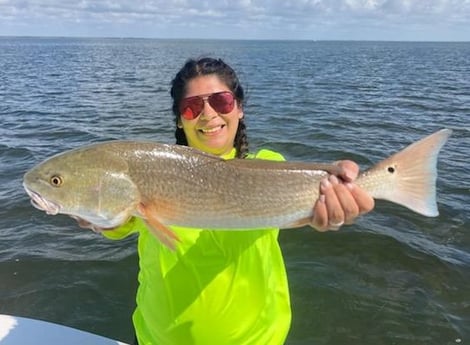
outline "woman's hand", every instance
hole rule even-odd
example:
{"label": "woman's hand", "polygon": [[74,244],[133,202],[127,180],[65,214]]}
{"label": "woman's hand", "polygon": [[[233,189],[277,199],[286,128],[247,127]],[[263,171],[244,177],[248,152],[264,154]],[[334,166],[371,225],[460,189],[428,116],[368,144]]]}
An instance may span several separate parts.
{"label": "woman's hand", "polygon": [[320,182],[320,196],[314,206],[314,215],[311,224],[312,227],[319,231],[338,230],[344,224],[351,224],[359,216],[370,211],[374,208],[374,199],[365,191],[352,182],[357,178],[359,171],[359,166],[351,160],[344,160],[336,163],[340,168],[339,176],[331,175]]}
{"label": "woman's hand", "polygon": [[104,231],[110,231],[115,229],[117,228],[102,228],[95,225],[81,218],[74,216],[69,216],[72,218],[76,220],[80,228],[86,229],[90,229],[93,231],[97,233],[100,233]]}

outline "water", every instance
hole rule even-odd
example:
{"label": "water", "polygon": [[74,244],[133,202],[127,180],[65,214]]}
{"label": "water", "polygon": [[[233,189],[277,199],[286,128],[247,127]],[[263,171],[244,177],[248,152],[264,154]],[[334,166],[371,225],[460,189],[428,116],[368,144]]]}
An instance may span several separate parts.
{"label": "water", "polygon": [[36,163],[52,154],[87,143],[111,139],[150,139],[173,144],[173,124],[169,86],[171,79],[187,58],[208,55],[222,57],[236,68],[247,92],[249,102],[245,108],[252,150],[265,147],[280,151],[289,159],[326,161],[350,158],[366,167],[425,135],[442,128],[450,128],[455,131],[439,157],[438,202],[441,215],[436,218],[425,218],[390,203],[378,202],[374,212],[336,233],[317,233],[307,229],[281,232],[280,240],[286,261],[292,298],[293,321],[287,344],[361,344],[466,344],[470,342],[470,181],[470,43],[211,41],[174,40],[32,38],[4,38],[0,43],[0,312],[49,320],[127,341],[133,338],[131,321],[136,285],[137,261],[134,238],[115,242],[78,228],[73,220],[63,216],[50,217],[32,208],[21,186],[22,174]]}

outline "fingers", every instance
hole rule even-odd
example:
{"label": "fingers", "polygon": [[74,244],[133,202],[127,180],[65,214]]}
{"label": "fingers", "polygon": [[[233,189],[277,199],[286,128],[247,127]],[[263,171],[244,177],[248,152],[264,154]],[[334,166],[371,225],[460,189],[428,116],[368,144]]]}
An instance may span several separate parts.
{"label": "fingers", "polygon": [[374,206],[374,199],[366,192],[353,183],[344,183],[335,176],[332,175],[320,182],[320,196],[314,207],[313,214],[314,214],[311,225],[318,231],[337,230],[344,224],[352,224],[357,217],[372,210]]}
{"label": "fingers", "polygon": [[338,175],[339,178],[346,182],[350,182],[354,181],[357,177],[359,173],[359,166],[354,162],[350,160],[340,160],[342,161],[337,161],[336,164],[340,169],[340,173]]}
{"label": "fingers", "polygon": [[87,229],[89,229],[93,231],[98,233],[104,231],[105,229],[99,227],[81,218],[75,216],[71,216],[71,218],[75,219],[77,222],[80,228]]}
{"label": "fingers", "polygon": [[81,218],[74,216],[71,215],[70,217],[77,221],[79,227],[87,229],[92,229],[92,227],[93,225],[89,222]]}
{"label": "fingers", "polygon": [[[351,183],[345,184],[341,182],[334,176],[330,176],[329,180],[332,184],[333,188],[333,192],[338,200],[339,204],[334,204],[334,207],[340,207],[342,210],[343,217],[340,221],[349,224],[356,218],[358,217],[360,213],[359,206],[353,195],[350,190],[350,186],[354,186]],[[337,223],[338,219],[331,219],[329,223]]]}
{"label": "fingers", "polygon": [[[337,176],[345,182],[345,184],[339,183],[336,189],[337,195],[339,197],[345,213],[345,222],[348,223],[358,216],[372,210],[375,205],[374,199],[366,192],[353,183],[349,183],[356,179],[360,170],[358,165],[354,162],[350,160],[343,160],[336,163],[340,168],[341,173]],[[349,191],[348,193],[344,188],[345,186]]]}
{"label": "fingers", "polygon": [[347,182],[346,186],[351,194],[357,205],[358,209],[358,215],[361,215],[369,212],[374,208],[375,204],[375,202],[373,198],[365,191],[361,188],[354,184],[348,183]]}
{"label": "fingers", "polygon": [[334,176],[332,175],[327,179],[322,180],[320,186],[320,191],[325,197],[325,203],[327,211],[329,229],[330,228],[333,230],[337,228],[343,224],[345,219],[345,215],[337,189],[340,189],[339,180]]}
{"label": "fingers", "polygon": [[318,231],[323,232],[328,230],[328,215],[326,206],[325,201],[325,195],[320,195],[319,199],[316,202],[314,206],[313,213],[314,215],[312,221],[310,225]]}
{"label": "fingers", "polygon": [[[320,186],[320,196],[314,207],[314,216],[311,225],[313,227],[318,231],[337,230],[344,223],[346,215],[343,209],[342,203],[346,203],[351,201],[347,196],[342,196],[341,190],[343,190],[343,194],[346,187],[340,185],[339,181],[335,176],[331,176],[321,181]],[[336,189],[340,189],[340,193],[337,193]],[[348,218],[350,216],[348,210]]]}

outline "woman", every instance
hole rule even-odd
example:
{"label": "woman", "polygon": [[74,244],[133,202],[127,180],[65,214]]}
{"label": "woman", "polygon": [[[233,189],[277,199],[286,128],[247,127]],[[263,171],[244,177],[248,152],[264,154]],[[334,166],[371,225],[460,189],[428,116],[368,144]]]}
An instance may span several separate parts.
{"label": "woman", "polygon": [[[115,239],[124,237],[133,232],[139,232],[138,250],[140,258],[139,287],[137,294],[137,306],[133,319],[139,345],[157,344],[186,345],[194,344],[243,345],[283,344],[287,335],[291,319],[290,302],[285,267],[277,239],[279,229],[244,231],[214,231],[199,229],[172,228],[181,241],[174,253],[170,251],[151,235],[141,220],[135,218],[124,226],[103,234]],[[173,112],[176,120],[176,144],[191,146],[227,159],[237,157],[283,160],[282,155],[265,149],[255,154],[249,153],[244,116],[244,92],[234,71],[220,59],[204,58],[199,60],[189,60],[177,74],[172,83]],[[358,166],[349,160],[337,163],[345,170],[340,179],[333,176],[321,182],[321,196],[314,206],[313,227],[321,231],[338,228],[345,222],[352,222],[358,215],[373,209],[373,199],[358,187],[351,183],[358,173]]]}

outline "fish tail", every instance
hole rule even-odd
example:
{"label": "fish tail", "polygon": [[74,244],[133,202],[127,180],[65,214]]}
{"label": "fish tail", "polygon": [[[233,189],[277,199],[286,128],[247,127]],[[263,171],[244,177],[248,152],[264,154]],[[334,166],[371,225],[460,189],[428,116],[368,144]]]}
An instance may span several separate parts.
{"label": "fish tail", "polygon": [[[410,145],[401,151],[382,161],[364,173],[365,180],[369,180],[369,188],[365,187],[371,194],[374,198],[387,200],[404,206],[420,214],[431,217],[435,217],[439,214],[436,201],[437,159],[439,151],[446,142],[452,131],[449,129],[443,129],[420,140]],[[374,175],[375,175],[375,183],[370,183]]]}

